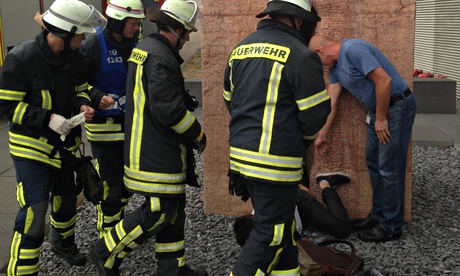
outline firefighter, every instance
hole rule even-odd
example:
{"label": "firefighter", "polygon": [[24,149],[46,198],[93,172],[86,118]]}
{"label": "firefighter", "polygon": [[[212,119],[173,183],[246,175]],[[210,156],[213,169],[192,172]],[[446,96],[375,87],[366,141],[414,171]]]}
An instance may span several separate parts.
{"label": "firefighter", "polygon": [[128,59],[132,49],[137,44],[141,20],[145,17],[142,3],[138,0],[111,0],[106,8],[107,26],[98,36],[89,36],[80,48],[86,60],[88,73],[88,82],[90,86],[89,94],[91,98],[93,107],[96,111],[92,122],[85,125],[87,135],[101,180],[98,186],[102,189],[101,202],[97,206],[97,228],[101,236],[119,222],[124,217],[124,210],[132,194],[124,188],[123,179],[123,172],[124,168],[123,157],[125,91]]}
{"label": "firefighter", "polygon": [[76,203],[77,191],[74,178],[74,171],[70,163],[76,157],[72,154],[78,149],[81,142],[81,126],[72,127],[71,116],[83,113],[81,116],[89,122],[94,114],[88,94],[85,68],[82,63],[83,58],[77,48],[85,38],[85,33],[96,33],[96,25],[101,24],[101,30],[106,22],[103,16],[93,7],[76,0],[56,0],[43,15],[37,14],[35,19],[44,29],[34,40],[23,42],[12,49],[7,55],[0,74],[0,115],[5,117],[10,121],[9,138],[10,153],[15,166],[17,182],[17,199],[19,210],[16,218],[7,271],[7,275],[37,275],[39,271],[39,254],[41,245],[44,239],[45,219],[49,202],[51,206],[50,230],[48,240],[52,246],[51,250],[73,265],[82,265],[86,263],[86,256],[80,252],[75,243]]}
{"label": "firefighter", "polygon": [[155,248],[157,271],[157,276],[201,276],[208,275],[204,269],[193,270],[186,263],[184,233],[186,199],[185,194],[185,186],[187,166],[186,146],[191,145],[200,153],[204,150],[206,143],[206,136],[202,130],[200,124],[184,102],[186,93],[180,65],[183,61],[178,52],[190,38],[190,33],[197,30],[194,25],[198,8],[194,1],[176,0],[167,0],[160,9],[154,9],[148,18],[157,23],[159,33],[152,33],[141,41],[133,50],[128,62],[128,70],[126,96],[125,167],[124,182],[128,191],[145,196],[144,204],[130,213],[111,230],[98,240],[91,252],[90,256],[100,275],[119,275],[119,267],[123,258],[148,239],[155,236]]}
{"label": "firefighter", "polygon": [[235,264],[230,275],[240,276],[253,275],[299,275],[296,244],[293,238],[295,228],[294,215],[298,186],[302,181],[302,161],[308,147],[313,141],[324,124],[331,109],[330,101],[323,78],[323,70],[319,57],[307,47],[306,36],[320,19],[311,10],[311,3],[307,0],[269,0],[266,9],[255,17],[261,18],[270,15],[269,19],[262,20],[258,23],[257,30],[242,40],[230,54],[224,75],[223,98],[231,116],[229,124],[230,166],[229,174],[230,182],[229,187],[231,194],[235,193],[245,199],[251,198],[255,213],[254,220],[254,227]]}

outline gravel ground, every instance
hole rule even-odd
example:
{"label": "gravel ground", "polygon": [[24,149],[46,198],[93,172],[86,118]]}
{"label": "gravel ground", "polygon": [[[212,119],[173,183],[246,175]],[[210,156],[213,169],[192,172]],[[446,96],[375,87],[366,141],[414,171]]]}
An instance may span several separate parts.
{"label": "gravel ground", "polygon": [[[441,149],[435,148],[413,147],[413,212],[412,221],[405,226],[401,240],[377,244],[364,242],[357,239],[357,234],[353,233],[346,239],[355,245],[358,255],[364,259],[364,270],[375,268],[384,275],[400,276],[398,275],[460,275],[460,223],[459,219],[460,207],[460,165],[460,152],[452,148]],[[240,250],[234,239],[232,227],[235,218],[215,215],[204,215],[203,210],[202,189],[186,188],[189,202],[187,207],[186,246],[188,263],[193,267],[205,267],[211,276],[228,275]],[[89,260],[85,266],[79,267],[71,266],[50,251],[49,245],[45,241],[41,255],[41,270],[42,274],[65,275],[98,275],[95,268]],[[154,243],[151,239],[125,259],[121,267],[122,275],[155,275],[154,258]],[[79,209],[79,217],[77,221],[77,243],[83,253],[88,254],[90,249],[97,239],[95,224],[95,208],[86,201]],[[315,242],[332,237],[317,231],[303,232]],[[128,213],[142,203],[142,197],[133,197],[128,208]]]}

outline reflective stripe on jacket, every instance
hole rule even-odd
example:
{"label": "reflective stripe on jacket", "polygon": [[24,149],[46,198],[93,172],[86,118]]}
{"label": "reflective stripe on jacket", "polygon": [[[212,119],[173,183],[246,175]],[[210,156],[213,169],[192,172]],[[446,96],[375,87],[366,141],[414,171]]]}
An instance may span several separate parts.
{"label": "reflective stripe on jacket", "polygon": [[[48,127],[51,114],[55,113],[68,118],[79,113],[81,105],[91,105],[87,91],[86,72],[82,62],[83,58],[78,50],[73,51],[67,50],[65,54],[58,56],[50,49],[46,41],[48,31],[44,30],[32,41],[26,41],[14,47],[7,55],[0,74],[0,115],[5,116],[10,122],[9,140],[10,152],[13,158],[33,160],[54,168],[61,168],[60,154],[53,150],[57,145],[62,146],[74,151],[81,142],[81,127],[77,126],[70,131],[64,142],[59,141],[61,136]],[[61,57],[66,55],[66,61]]]}
{"label": "reflective stripe on jacket", "polygon": [[201,126],[194,116],[188,111],[183,102],[184,80],[180,67],[183,61],[166,38],[159,34],[151,34],[139,43],[129,58],[126,101],[125,164],[125,186],[132,191],[152,196],[183,196],[185,189],[184,182],[186,178],[186,149],[183,143],[183,139],[190,141],[198,137],[201,131]]}
{"label": "reflective stripe on jacket", "polygon": [[292,28],[277,21],[268,19],[260,22],[257,30],[242,41],[230,54],[225,71],[223,97],[231,116],[229,141],[230,147],[230,169],[245,176],[269,182],[280,183],[300,183],[302,172],[301,168],[307,145],[311,144],[326,121],[330,111],[330,100],[324,83],[322,66],[318,55],[307,48],[299,34]]}

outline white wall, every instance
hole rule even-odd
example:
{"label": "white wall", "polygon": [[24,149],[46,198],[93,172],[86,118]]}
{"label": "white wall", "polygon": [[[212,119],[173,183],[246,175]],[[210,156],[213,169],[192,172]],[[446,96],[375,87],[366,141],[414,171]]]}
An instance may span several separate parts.
{"label": "white wall", "polygon": [[[0,0],[0,8],[2,19],[4,41],[5,53],[6,51],[6,47],[15,45],[22,41],[34,39],[34,38],[41,30],[41,28],[33,19],[36,13],[40,11],[39,0]],[[92,5],[102,13],[101,9],[103,0],[83,0],[81,1],[87,4]],[[46,11],[55,0],[43,0],[44,8]]]}

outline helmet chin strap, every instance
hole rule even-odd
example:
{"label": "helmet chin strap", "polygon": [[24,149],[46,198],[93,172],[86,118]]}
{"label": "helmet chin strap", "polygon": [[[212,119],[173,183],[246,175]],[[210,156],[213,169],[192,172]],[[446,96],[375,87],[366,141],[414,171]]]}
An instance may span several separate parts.
{"label": "helmet chin strap", "polygon": [[73,26],[70,32],[64,37],[60,37],[63,39],[64,43],[64,49],[60,54],[61,58],[65,61],[68,61],[70,58],[72,50],[70,46],[71,41],[74,36],[77,29],[77,27],[75,26]]}
{"label": "helmet chin strap", "polygon": [[297,27],[295,21],[295,17],[291,15],[289,17],[292,27],[296,30],[297,30]]}
{"label": "helmet chin strap", "polygon": [[175,49],[179,50],[180,46],[180,40],[183,39],[185,33],[185,29],[181,34],[182,35],[178,35],[174,29],[172,27],[168,26],[167,27],[170,31],[175,36],[177,37],[177,41],[175,47]]}

